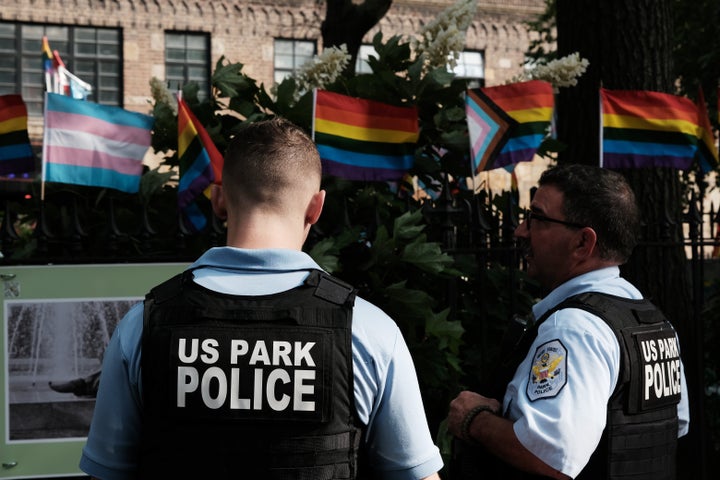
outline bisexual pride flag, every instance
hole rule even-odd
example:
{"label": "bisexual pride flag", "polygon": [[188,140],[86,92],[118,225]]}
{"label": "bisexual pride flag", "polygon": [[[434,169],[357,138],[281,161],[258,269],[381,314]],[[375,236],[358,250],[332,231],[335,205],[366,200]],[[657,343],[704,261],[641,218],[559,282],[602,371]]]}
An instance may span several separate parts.
{"label": "bisexual pride flag", "polygon": [[418,116],[417,108],[411,107],[399,107],[371,100],[355,98],[327,91],[315,90],[313,122],[313,137],[319,151],[323,166],[323,173],[352,180],[371,181],[398,181],[414,164],[414,148],[419,137]]}
{"label": "bisexual pride flag", "polygon": [[153,117],[113,106],[102,105],[54,93],[45,93],[45,121],[43,151],[43,181],[111,188],[130,193],[137,193],[143,169],[143,159],[151,144],[151,129],[154,123]]}
{"label": "bisexual pride flag", "polygon": [[602,118],[601,166],[608,168],[628,168],[659,167],[674,168],[684,170],[690,167],[696,154],[698,139],[698,111],[696,105],[687,98],[659,92],[627,90],[612,90],[600,89]]}
{"label": "bisexual pride flag", "polygon": [[35,171],[34,156],[29,139],[27,127],[27,108],[21,96],[15,94],[0,96],[0,176],[17,176]]}

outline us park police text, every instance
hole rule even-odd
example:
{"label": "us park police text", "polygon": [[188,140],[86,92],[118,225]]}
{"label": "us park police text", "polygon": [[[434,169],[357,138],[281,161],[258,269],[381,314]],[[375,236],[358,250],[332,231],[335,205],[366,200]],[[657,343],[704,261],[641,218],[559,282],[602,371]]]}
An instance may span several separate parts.
{"label": "us park police text", "polygon": [[653,394],[655,398],[661,398],[679,394],[681,389],[680,360],[679,350],[676,338],[662,338],[640,341],[644,363],[644,397],[647,401]]}
{"label": "us park police text", "polygon": [[[224,406],[234,410],[262,410],[263,399],[271,409],[277,411],[315,411],[315,402],[309,399],[314,397],[315,391],[314,381],[316,376],[315,361],[310,353],[316,342],[265,341],[257,339],[252,346],[246,339],[230,339],[229,357],[229,379],[226,371],[218,366],[205,367],[219,362],[227,366],[227,362],[221,362],[219,344],[216,339],[178,338],[178,359],[183,365],[178,365],[177,376],[177,407],[182,408],[186,406],[186,397],[198,391],[205,406],[211,409],[218,409]],[[240,387],[241,375],[253,374],[251,395],[247,398],[240,398]],[[278,394],[279,385],[292,384],[292,397],[285,393]],[[201,374],[195,365],[203,364],[201,369],[205,371]],[[265,374],[268,366],[275,367]],[[217,388],[210,389],[213,382]],[[241,369],[240,364],[249,366]],[[294,367],[289,370],[282,367]]]}

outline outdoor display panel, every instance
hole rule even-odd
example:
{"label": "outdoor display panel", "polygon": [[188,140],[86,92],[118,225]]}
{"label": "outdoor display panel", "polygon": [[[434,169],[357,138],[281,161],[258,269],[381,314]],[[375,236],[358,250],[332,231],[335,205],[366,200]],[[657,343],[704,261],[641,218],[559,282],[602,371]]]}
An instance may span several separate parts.
{"label": "outdoor display panel", "polygon": [[0,267],[0,277],[3,297],[0,306],[1,329],[0,356],[2,379],[0,387],[0,404],[3,408],[0,418],[0,478],[13,479],[83,475],[78,466],[95,405],[92,382],[100,372],[104,350],[116,325],[132,305],[140,301],[150,288],[184,269],[186,264],[136,264],[13,266]]}

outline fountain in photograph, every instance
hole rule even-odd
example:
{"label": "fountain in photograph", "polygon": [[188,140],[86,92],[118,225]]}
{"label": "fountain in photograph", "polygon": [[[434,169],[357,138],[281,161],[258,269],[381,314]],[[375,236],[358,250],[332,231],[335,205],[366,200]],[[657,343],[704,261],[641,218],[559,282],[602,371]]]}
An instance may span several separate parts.
{"label": "fountain in photograph", "polygon": [[90,382],[99,376],[104,350],[117,323],[138,299],[61,300],[9,301],[5,302],[6,376],[6,401],[9,405],[10,439],[53,438],[86,435],[94,403],[95,390]]}

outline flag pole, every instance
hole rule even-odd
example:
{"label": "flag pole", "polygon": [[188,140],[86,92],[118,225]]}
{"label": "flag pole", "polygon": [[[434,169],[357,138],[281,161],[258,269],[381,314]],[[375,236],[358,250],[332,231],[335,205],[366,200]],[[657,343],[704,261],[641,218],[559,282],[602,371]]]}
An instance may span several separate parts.
{"label": "flag pole", "polygon": [[317,88],[313,88],[313,100],[312,115],[311,134],[313,142],[315,141],[315,122],[317,99]]}
{"label": "flag pole", "polygon": [[599,153],[598,164],[601,169],[603,166],[603,133],[604,129],[603,122],[603,106],[601,88],[602,90],[602,84],[598,90],[599,112]]}
{"label": "flag pole", "polygon": [[41,205],[43,204],[45,197],[45,186],[47,163],[48,144],[49,138],[47,124],[47,114],[48,94],[47,90],[44,95],[43,116],[43,143],[42,150],[41,173]]}

